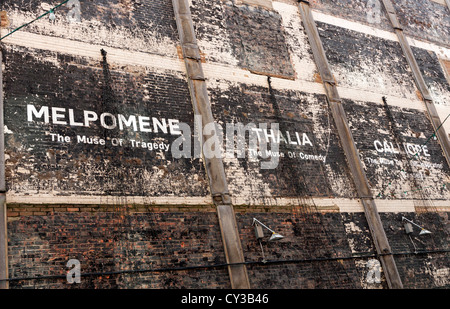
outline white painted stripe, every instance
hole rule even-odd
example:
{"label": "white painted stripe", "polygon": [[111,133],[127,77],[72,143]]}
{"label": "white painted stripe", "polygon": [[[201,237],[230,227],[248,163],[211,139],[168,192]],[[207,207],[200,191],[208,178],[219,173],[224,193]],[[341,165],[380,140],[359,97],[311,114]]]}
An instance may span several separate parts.
{"label": "white painted stripe", "polygon": [[[84,196],[80,195],[58,196],[38,194],[34,195],[15,195],[7,193],[7,203],[44,205],[111,205],[124,206],[129,204],[138,205],[152,205],[167,206],[176,205],[197,206],[212,205],[212,201],[210,197],[172,197],[174,196],[160,197],[128,196]],[[316,207],[320,211],[334,210],[341,212],[357,213],[364,212],[363,207],[359,199],[335,198],[306,198],[303,200],[300,198],[275,198],[271,197],[259,198],[240,198],[232,197],[233,205],[256,206],[266,205],[274,208],[275,212],[277,206],[299,206],[300,202],[309,206]],[[379,212],[387,212],[391,213],[404,212],[415,212],[417,206],[419,206],[424,202],[417,200],[387,200],[375,199],[375,203]],[[436,200],[429,200],[430,206],[426,207],[431,211],[450,211],[450,201]]]}
{"label": "white painted stripe", "polygon": [[422,101],[418,99],[416,100],[412,100],[407,98],[372,92],[359,89],[348,88],[344,87],[337,86],[338,92],[341,98],[354,100],[357,101],[376,103],[382,105],[383,105],[382,97],[385,96],[389,105],[398,107],[403,108],[413,109],[421,111],[426,111],[426,107]]}
{"label": "white painted stripe", "polygon": [[211,205],[212,201],[211,197],[173,197],[175,196],[159,197],[131,196],[87,196],[80,195],[58,196],[47,194],[18,195],[7,193],[6,196],[7,203],[28,204],[68,205],[126,205],[130,204],[143,205]]}
{"label": "white painted stripe", "polygon": [[317,21],[336,26],[361,33],[371,35],[380,38],[392,41],[398,41],[398,38],[396,34],[391,32],[373,27],[356,22],[323,13],[312,9],[312,14],[315,21]]}
{"label": "white painted stripe", "polygon": [[450,49],[427,42],[422,41],[409,37],[407,37],[407,41],[409,42],[410,46],[412,46],[423,49],[435,52],[439,58],[450,60]]}
{"label": "white painted stripe", "polygon": [[167,70],[183,72],[185,71],[184,63],[181,59],[140,52],[132,51],[87,43],[67,39],[48,36],[31,33],[24,31],[19,31],[1,41],[5,43],[29,48],[46,50],[66,54],[94,59],[101,61],[102,57],[99,50],[104,49],[108,52],[108,60],[113,63],[118,63],[124,65],[131,65],[142,66],[167,71]]}
{"label": "white painted stripe", "polygon": [[[369,35],[388,40],[397,42],[399,41],[397,36],[395,33],[380,29],[367,25],[334,16],[323,13],[318,11],[312,10],[312,14],[315,20],[321,22],[340,27],[346,29]],[[412,38],[407,36],[407,39],[410,45],[416,47],[435,52],[439,57],[450,60],[450,49],[443,46],[437,45],[433,43]],[[295,9],[296,5],[291,7]]]}
{"label": "white painted stripe", "polygon": [[[450,106],[436,105],[435,106],[437,111],[440,118],[441,122],[445,122],[443,124],[444,131],[448,133],[450,133],[450,119],[449,117],[446,121],[447,116],[450,114]],[[450,138],[450,136],[446,136],[449,138]]]}
{"label": "white painted stripe", "polygon": [[[233,205],[264,205],[276,208],[278,206],[299,206],[301,203],[308,206],[315,207],[320,211],[332,210],[334,209],[339,212],[358,213],[365,211],[359,199],[334,198],[307,198],[303,199],[299,198],[274,198],[270,197],[258,198],[236,198],[233,199]],[[379,212],[387,213],[410,212],[415,212],[417,207],[423,204],[423,201],[419,200],[390,200],[374,199],[375,203]],[[430,211],[450,211],[450,201],[440,200],[429,200],[428,203],[433,205],[424,207]]]}
{"label": "white painted stripe", "polygon": [[432,1],[442,5],[446,6],[445,0],[430,0]]}
{"label": "white painted stripe", "polygon": [[[184,63],[181,59],[146,53],[126,50],[108,47],[66,39],[35,34],[24,31],[19,31],[3,40],[4,43],[31,48],[46,50],[82,57],[94,59],[97,61],[102,61],[100,51],[103,47],[108,53],[108,59],[111,64],[139,66],[151,68],[158,72],[165,72],[169,71],[183,73],[185,72],[185,68]],[[255,85],[268,88],[267,77],[263,75],[254,74],[246,70],[234,66],[215,63],[204,63],[203,66],[204,73],[210,84],[214,84],[214,79],[219,79],[239,83]],[[288,89],[317,94],[325,94],[324,86],[320,83],[300,79],[294,80],[272,77],[272,86],[276,89],[283,90]],[[382,94],[367,91],[359,89],[354,89],[338,87],[341,98],[377,103],[382,104],[381,98]],[[424,110],[424,106],[420,100],[413,100],[390,95],[386,95],[389,99],[388,103],[402,107],[406,107],[420,110]],[[331,20],[342,26],[341,22],[350,23],[355,28],[356,23],[333,17]],[[320,13],[318,16],[324,18],[329,16]],[[430,44],[427,47],[431,48],[434,46]],[[308,68],[309,72],[313,68]]]}

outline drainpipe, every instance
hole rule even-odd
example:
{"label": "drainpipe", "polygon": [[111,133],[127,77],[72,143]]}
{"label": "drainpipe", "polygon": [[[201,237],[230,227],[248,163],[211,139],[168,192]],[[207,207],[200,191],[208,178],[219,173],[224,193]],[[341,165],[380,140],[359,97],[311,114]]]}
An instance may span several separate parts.
{"label": "drainpipe", "polygon": [[[5,166],[4,143],[4,124],[3,101],[3,90],[2,69],[3,65],[2,61],[2,51],[0,47],[0,279],[8,279],[8,248],[7,225],[7,217],[6,196],[5,173]],[[8,281],[0,281],[0,289],[8,289],[9,286]]]}

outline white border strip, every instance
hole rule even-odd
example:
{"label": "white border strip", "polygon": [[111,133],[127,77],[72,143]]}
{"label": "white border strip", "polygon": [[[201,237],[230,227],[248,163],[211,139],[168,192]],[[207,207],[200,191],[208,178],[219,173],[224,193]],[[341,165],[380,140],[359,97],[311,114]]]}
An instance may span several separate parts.
{"label": "white border strip", "polygon": [[398,37],[395,33],[373,27],[356,22],[330,15],[325,14],[316,10],[312,10],[312,13],[314,20],[343,28],[354,31],[384,39],[392,41],[398,41]]}
{"label": "white border strip", "polygon": [[418,99],[414,100],[402,97],[398,97],[390,95],[380,93],[376,93],[365,90],[359,89],[349,88],[337,86],[338,92],[341,98],[350,99],[356,101],[368,102],[383,105],[382,96],[386,97],[387,101],[390,106],[395,106],[400,108],[404,108],[413,109],[421,111],[426,111],[426,107],[423,102]]}
{"label": "white border strip", "polygon": [[[335,210],[342,213],[345,212],[354,213],[365,212],[360,199],[336,198],[285,198],[276,198],[268,197],[266,198],[247,198],[233,198],[233,204],[237,206],[241,205],[256,206],[261,206],[266,205],[275,208],[278,206],[297,206],[301,203],[304,203],[309,206],[314,206],[321,210]],[[424,201],[420,200],[391,200],[375,199],[375,203],[379,212],[389,213],[408,212],[415,212],[417,207],[424,204]],[[431,206],[425,206],[431,211],[450,211],[450,201],[444,200],[430,200],[426,202],[433,205]]]}
{"label": "white border strip", "polygon": [[[334,16],[325,14],[321,12],[313,10],[312,13],[315,20],[321,22],[336,26],[361,33],[392,41],[399,42],[397,35],[395,33],[380,29],[367,25]],[[438,56],[438,57],[450,60],[450,49],[428,42],[409,37],[406,37],[410,45],[416,47],[435,52]]]}
{"label": "white border strip", "polygon": [[[450,113],[450,106],[448,106],[436,105],[436,109],[442,123],[446,118]],[[448,119],[443,125],[444,131],[449,135],[447,136],[450,140],[450,119]]]}
{"label": "white border strip", "polygon": [[47,194],[21,195],[17,195],[6,193],[6,199],[7,203],[19,204],[50,205],[127,205],[131,204],[142,205],[189,205],[193,206],[198,205],[213,205],[212,200],[210,196],[200,197],[174,197],[176,196],[158,197],[132,196],[90,196],[76,195],[58,196]]}
{"label": "white border strip", "polygon": [[108,61],[125,65],[129,65],[149,67],[166,71],[169,70],[183,72],[185,71],[184,63],[181,59],[134,51],[129,51],[121,49],[81,42],[67,39],[48,36],[31,33],[24,31],[19,31],[1,41],[8,44],[10,44],[29,48],[46,50],[54,52],[58,52],[75,56],[94,59],[101,61],[102,58],[100,50],[105,49],[108,53]]}
{"label": "white border strip", "polygon": [[[5,43],[29,48],[47,50],[53,52],[63,53],[80,57],[95,59],[101,62],[101,55],[100,50],[106,47],[109,62],[121,65],[140,66],[151,68],[162,72],[173,71],[184,74],[185,70],[184,62],[181,59],[147,53],[125,50],[65,39],[35,34],[23,31],[19,31],[4,40]],[[209,80],[220,79],[238,83],[251,84],[264,87],[268,87],[266,76],[251,73],[247,70],[232,66],[214,63],[204,63],[203,66],[205,77]],[[293,90],[316,94],[325,94],[325,89],[321,83],[304,80],[291,80],[273,77],[272,80],[272,86],[276,89],[284,89]],[[341,97],[354,100],[367,101],[381,104],[380,99],[383,94],[375,93],[359,89],[352,89],[339,87]],[[393,102],[400,107],[407,107],[420,110],[425,108],[420,100],[412,100],[399,97],[391,96],[389,102]]]}
{"label": "white border strip", "polygon": [[[184,206],[200,206],[213,205],[212,201],[210,197],[154,197],[132,196],[84,196],[78,195],[62,196],[42,195],[38,194],[34,195],[13,195],[7,193],[7,204],[59,205],[101,205],[106,206],[110,205],[121,206],[131,205]],[[242,205],[250,207],[255,206],[269,206],[276,211],[276,207],[291,206],[297,206],[304,202],[306,205],[316,207],[320,210],[330,210],[334,211],[354,213],[365,212],[359,199],[337,198],[278,198],[268,197],[266,198],[232,198],[234,207]],[[393,213],[404,212],[415,212],[417,207],[424,203],[420,200],[390,200],[374,199],[379,212]],[[442,200],[431,200],[427,202],[433,205],[425,207],[432,211],[450,211],[450,201]]]}

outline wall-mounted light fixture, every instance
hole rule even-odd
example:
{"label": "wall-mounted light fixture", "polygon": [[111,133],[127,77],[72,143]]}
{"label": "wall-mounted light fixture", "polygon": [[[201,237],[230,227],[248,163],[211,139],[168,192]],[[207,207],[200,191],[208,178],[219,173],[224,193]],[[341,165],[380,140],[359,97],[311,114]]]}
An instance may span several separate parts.
{"label": "wall-mounted light fixture", "polygon": [[265,225],[255,218],[253,218],[253,223],[251,224],[255,226],[255,230],[256,238],[258,239],[260,239],[264,238],[264,234],[262,228],[263,227],[272,232],[272,234],[268,241],[272,241],[279,240],[285,237],[283,236],[269,228]]}
{"label": "wall-mounted light fixture", "polygon": [[[421,229],[421,231],[419,234],[420,236],[428,234],[431,234],[431,232],[422,227],[410,220],[404,217],[402,217],[402,222],[404,222],[404,224],[405,230],[407,234],[411,234],[413,231],[412,225],[413,225]],[[405,222],[406,220],[406,224]]]}
{"label": "wall-mounted light fixture", "polygon": [[271,229],[255,218],[253,218],[253,222],[252,225],[254,226],[255,230],[255,235],[260,245],[263,257],[263,263],[267,262],[266,261],[263,248],[261,241],[264,237],[264,232],[263,227],[268,230],[272,233],[268,241],[271,242],[279,240],[285,237],[278,233],[277,233]]}

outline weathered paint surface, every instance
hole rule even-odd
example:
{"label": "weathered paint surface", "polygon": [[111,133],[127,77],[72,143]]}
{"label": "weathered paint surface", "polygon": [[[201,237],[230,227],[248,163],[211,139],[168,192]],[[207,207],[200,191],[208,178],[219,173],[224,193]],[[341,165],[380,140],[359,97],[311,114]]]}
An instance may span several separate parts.
{"label": "weathered paint surface", "polygon": [[433,52],[418,48],[413,47],[412,50],[420,68],[426,84],[434,103],[438,106],[446,107],[450,107],[450,86],[448,80],[445,75],[443,66],[441,64],[437,55]]}
{"label": "weathered paint surface", "polygon": [[319,32],[325,49],[326,54],[337,82],[338,86],[347,87],[353,89],[360,89],[381,94],[392,95],[405,98],[411,100],[418,99],[416,92],[416,88],[411,74],[408,70],[408,65],[403,55],[399,43],[386,40],[354,31],[352,31],[323,23],[318,23]]}
{"label": "weathered paint surface", "polygon": [[[151,117],[177,120],[193,126],[193,114],[171,1],[165,0],[70,1],[70,5],[57,9],[55,22],[45,17],[2,42],[8,196],[34,196],[32,204],[8,204],[10,277],[65,274],[68,259],[80,259],[84,272],[222,265],[225,260],[217,216],[206,198],[210,194],[202,159],[174,159],[169,151],[132,146],[131,139],[170,145],[179,135],[161,132],[147,132],[128,124],[124,130],[114,126],[108,114],[102,126],[99,120],[83,127],[82,111]],[[190,0],[190,4],[214,117],[225,130],[227,123],[279,124],[285,138],[298,144],[280,142],[279,165],[273,170],[260,169],[263,159],[249,159],[248,146],[244,146],[245,158],[224,158],[226,177],[237,213],[236,217],[246,261],[255,262],[247,267],[252,288],[387,288],[383,271],[378,282],[371,280],[377,260],[368,224],[356,197],[355,189],[302,23],[296,1],[254,1]],[[431,138],[432,128],[402,51],[378,0],[339,1],[311,0],[320,34],[365,171],[381,212],[381,218],[405,288],[448,288],[448,253],[444,252],[448,234],[449,170],[437,141]],[[445,7],[433,1],[393,1],[407,35],[416,38],[412,49],[435,102],[445,112],[448,105],[450,88],[441,64],[448,53],[448,15],[443,15]],[[62,279],[17,281],[11,287],[218,288],[230,288],[227,268],[215,267],[209,269],[114,275],[84,279],[81,286],[70,286]],[[4,0],[0,6],[9,16],[2,35],[43,13],[54,3]],[[263,258],[251,224],[254,216],[287,237],[277,244],[265,242],[266,259],[296,261],[268,265],[257,263]],[[430,235],[418,236],[418,229],[409,237],[404,231],[402,215],[433,231]],[[45,124],[44,114],[29,122],[27,105],[49,108],[49,124]],[[98,196],[97,204],[83,205],[76,198]],[[77,135],[98,138],[99,145],[77,140]],[[120,138],[128,143],[113,147],[111,138]],[[156,197],[164,199],[166,205],[153,205]],[[52,197],[64,203],[49,203]],[[193,198],[187,206],[182,198]],[[422,145],[419,156],[412,155]]]}
{"label": "weathered paint surface", "polygon": [[[5,85],[5,124],[9,130],[6,136],[8,191],[14,194],[43,194],[66,195],[72,194],[85,195],[162,196],[201,196],[209,194],[202,163],[197,159],[172,159],[171,143],[181,135],[172,134],[168,124],[170,119],[189,124],[193,127],[193,115],[186,82],[179,73],[158,74],[143,68],[110,68],[103,58],[100,63],[43,51],[32,54],[20,48],[6,48],[5,53],[6,66]],[[123,131],[118,123],[119,113],[125,117],[147,117],[144,132],[140,126],[145,122],[135,120],[135,126],[123,124]],[[34,113],[30,122],[28,105],[33,106],[38,113],[42,107],[48,107],[50,120],[46,124],[44,116]],[[90,122],[85,127],[84,111],[93,111],[99,120]],[[153,118],[166,123],[165,130],[152,125]],[[114,114],[105,118],[106,128],[99,123],[102,113]],[[52,112],[56,108],[64,109],[58,113],[58,124]],[[71,125],[69,110],[73,111],[73,124]],[[48,76],[44,81],[37,76]]]}
{"label": "weathered paint surface", "polygon": [[[103,0],[99,1],[80,1],[80,19],[74,18],[75,6],[66,5],[57,9],[55,13],[55,20],[51,21],[47,16],[39,20],[27,27],[27,31],[57,37],[86,42],[93,44],[137,51],[143,51],[176,57],[176,45],[177,39],[176,26],[170,1],[165,0],[151,1],[130,1],[118,0],[110,1]],[[53,2],[49,3],[35,0],[29,1],[16,1],[4,0],[2,4],[2,9],[7,11],[10,22],[9,29],[14,29],[30,21],[44,13],[55,5]]]}
{"label": "weathered paint surface", "polygon": [[[372,103],[345,101],[345,107],[356,143],[359,150],[375,195],[382,198],[393,199],[425,199],[429,198],[436,199],[448,199],[450,192],[447,186],[449,179],[449,169],[439,144],[426,133],[433,131],[425,113],[410,109],[387,106],[382,106]],[[372,130],[367,129],[370,127],[377,128]]]}
{"label": "weathered paint surface", "polygon": [[279,76],[286,78],[293,78],[294,71],[286,42],[286,36],[282,24],[281,16],[276,11],[243,3],[237,4],[233,1],[224,1],[220,0],[206,1],[192,1],[192,10],[193,18],[201,48],[205,54],[205,59],[232,64],[237,64],[241,67],[259,74]]}
{"label": "weathered paint surface", "polygon": [[397,0],[393,2],[399,17],[399,21],[405,28],[407,35],[424,40],[431,41],[447,47],[450,43],[450,17],[448,7],[445,5],[431,1]]}
{"label": "weathered paint surface", "polygon": [[[259,160],[251,159],[249,149],[245,148],[245,158],[230,158],[226,160],[226,169],[233,196],[249,203],[262,203],[267,197],[270,204],[270,198],[283,197],[321,196],[348,197],[353,196],[352,185],[349,180],[344,157],[339,145],[333,121],[329,113],[325,97],[292,91],[270,93],[269,84],[264,88],[228,83],[224,81],[218,81],[215,86],[210,88],[210,93],[213,98],[213,110],[218,117],[217,119],[226,131],[226,123],[240,123],[244,125],[253,124],[258,127],[262,123],[267,123],[269,130],[272,123],[279,123],[279,129],[286,141],[280,139],[279,150],[274,155],[279,156],[279,166],[275,169],[262,170],[260,160],[270,160],[259,155]],[[261,131],[261,139],[266,139],[266,134]],[[305,133],[309,140],[302,140]],[[270,142],[272,137],[267,137]]]}

